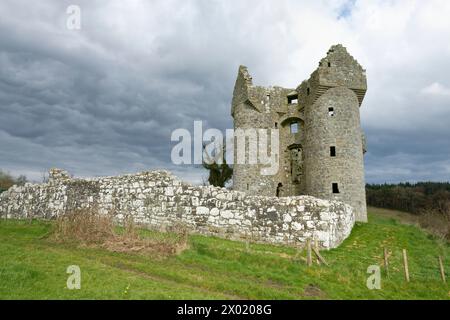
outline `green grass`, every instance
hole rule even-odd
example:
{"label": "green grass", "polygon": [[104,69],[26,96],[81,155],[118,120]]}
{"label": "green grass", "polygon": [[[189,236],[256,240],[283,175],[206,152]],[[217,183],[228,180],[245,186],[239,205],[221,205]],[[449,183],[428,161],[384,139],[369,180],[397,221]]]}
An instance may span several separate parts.
{"label": "green grass", "polygon": [[[322,252],[330,267],[315,265],[308,268],[302,258],[306,253],[288,247],[252,244],[248,246],[244,243],[202,236],[190,236],[190,248],[179,255],[166,258],[149,257],[136,254],[113,253],[101,249],[85,248],[53,243],[45,237],[51,229],[50,222],[0,221],[0,299],[450,299],[449,286],[441,281],[438,266],[437,255],[445,256],[445,269],[450,273],[450,245],[437,240],[413,225],[406,225],[383,214],[369,213],[369,223],[356,225],[350,237],[337,249]],[[384,246],[392,250],[390,278],[386,277],[382,268],[382,290],[370,290],[366,287],[367,269],[370,265],[382,265]],[[81,269],[82,277],[81,290],[67,290],[66,283],[68,276],[66,270],[69,265],[78,265]],[[410,284],[404,281],[401,251],[404,247],[408,250],[411,278]]]}

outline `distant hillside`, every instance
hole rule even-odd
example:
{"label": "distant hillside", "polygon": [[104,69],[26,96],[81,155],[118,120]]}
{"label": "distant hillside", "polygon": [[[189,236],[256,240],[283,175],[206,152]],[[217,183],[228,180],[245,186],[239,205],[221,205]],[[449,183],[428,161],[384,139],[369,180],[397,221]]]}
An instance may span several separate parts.
{"label": "distant hillside", "polygon": [[422,182],[414,184],[407,183],[393,184],[370,184],[366,185],[367,202],[369,206],[398,210],[415,214],[420,216],[419,222],[421,226],[430,230],[440,236],[445,238],[450,239],[450,183],[446,182],[439,183],[435,182]]}
{"label": "distant hillside", "polygon": [[393,184],[367,184],[366,187],[368,205],[377,207],[386,208],[404,211],[416,214],[420,214],[424,210],[437,209],[443,211],[442,209],[448,209],[447,207],[450,200],[450,183],[446,182],[442,183],[430,182],[422,182],[414,184],[407,183]]}

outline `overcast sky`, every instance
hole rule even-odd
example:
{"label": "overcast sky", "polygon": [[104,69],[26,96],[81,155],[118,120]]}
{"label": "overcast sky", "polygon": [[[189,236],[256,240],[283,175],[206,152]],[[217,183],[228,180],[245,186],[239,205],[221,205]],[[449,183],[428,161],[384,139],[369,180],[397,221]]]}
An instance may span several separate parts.
{"label": "overcast sky", "polygon": [[[193,129],[193,120],[204,120],[205,128],[232,129],[230,106],[235,78],[239,64],[247,65],[256,85],[295,87],[309,77],[332,44],[342,43],[367,71],[369,89],[361,109],[363,127],[366,132],[369,150],[365,157],[367,182],[387,182],[429,180],[450,180],[450,1],[366,1],[334,1],[164,0],[52,1],[0,0],[0,169],[15,175],[26,174],[31,180],[40,180],[43,172],[52,167],[64,168],[77,176],[114,175],[166,167],[189,182],[200,182],[204,173],[200,168],[176,167],[170,163],[171,133],[176,128]],[[81,7],[81,30],[68,30],[66,8],[73,3]]]}

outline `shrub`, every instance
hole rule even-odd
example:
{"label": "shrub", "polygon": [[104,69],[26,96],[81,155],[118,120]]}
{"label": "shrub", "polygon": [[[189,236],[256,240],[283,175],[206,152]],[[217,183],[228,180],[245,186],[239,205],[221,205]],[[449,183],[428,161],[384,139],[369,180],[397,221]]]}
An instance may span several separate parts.
{"label": "shrub", "polygon": [[20,186],[24,185],[27,181],[27,178],[23,175],[20,176],[16,179],[11,176],[11,175],[0,170],[0,193],[6,191],[14,185],[18,185]]}
{"label": "shrub", "polygon": [[114,252],[135,252],[149,254],[159,256],[165,256],[182,253],[188,246],[188,234],[186,228],[180,228],[170,234],[166,234],[146,232],[136,226],[131,217],[124,219],[121,227],[116,226],[114,215],[110,214],[106,215],[99,214],[96,210],[90,209],[80,209],[65,214],[57,218],[54,227],[51,237],[54,241],[64,243],[74,243],[86,246],[94,246],[101,247]]}
{"label": "shrub", "polygon": [[420,214],[419,219],[419,223],[421,227],[429,231],[440,238],[449,241],[450,239],[450,211],[444,212],[440,212],[437,210],[429,210]]}
{"label": "shrub", "polygon": [[8,174],[1,171],[0,172],[0,193],[5,191],[7,190],[15,184],[15,182],[13,178]]}

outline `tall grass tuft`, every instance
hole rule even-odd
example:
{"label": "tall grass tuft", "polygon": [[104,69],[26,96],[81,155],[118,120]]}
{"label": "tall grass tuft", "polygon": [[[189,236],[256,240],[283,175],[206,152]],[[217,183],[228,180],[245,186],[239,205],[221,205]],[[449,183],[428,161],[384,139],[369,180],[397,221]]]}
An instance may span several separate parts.
{"label": "tall grass tuft", "polygon": [[136,225],[131,217],[124,218],[121,226],[117,226],[113,214],[104,215],[93,209],[78,209],[65,214],[57,218],[52,232],[50,237],[54,241],[61,243],[75,243],[83,246],[104,248],[111,251],[129,253],[133,252],[138,253],[150,254],[154,256],[168,256],[178,254],[188,248],[188,233],[186,229],[182,227],[177,228],[170,234],[163,235],[147,232]]}

